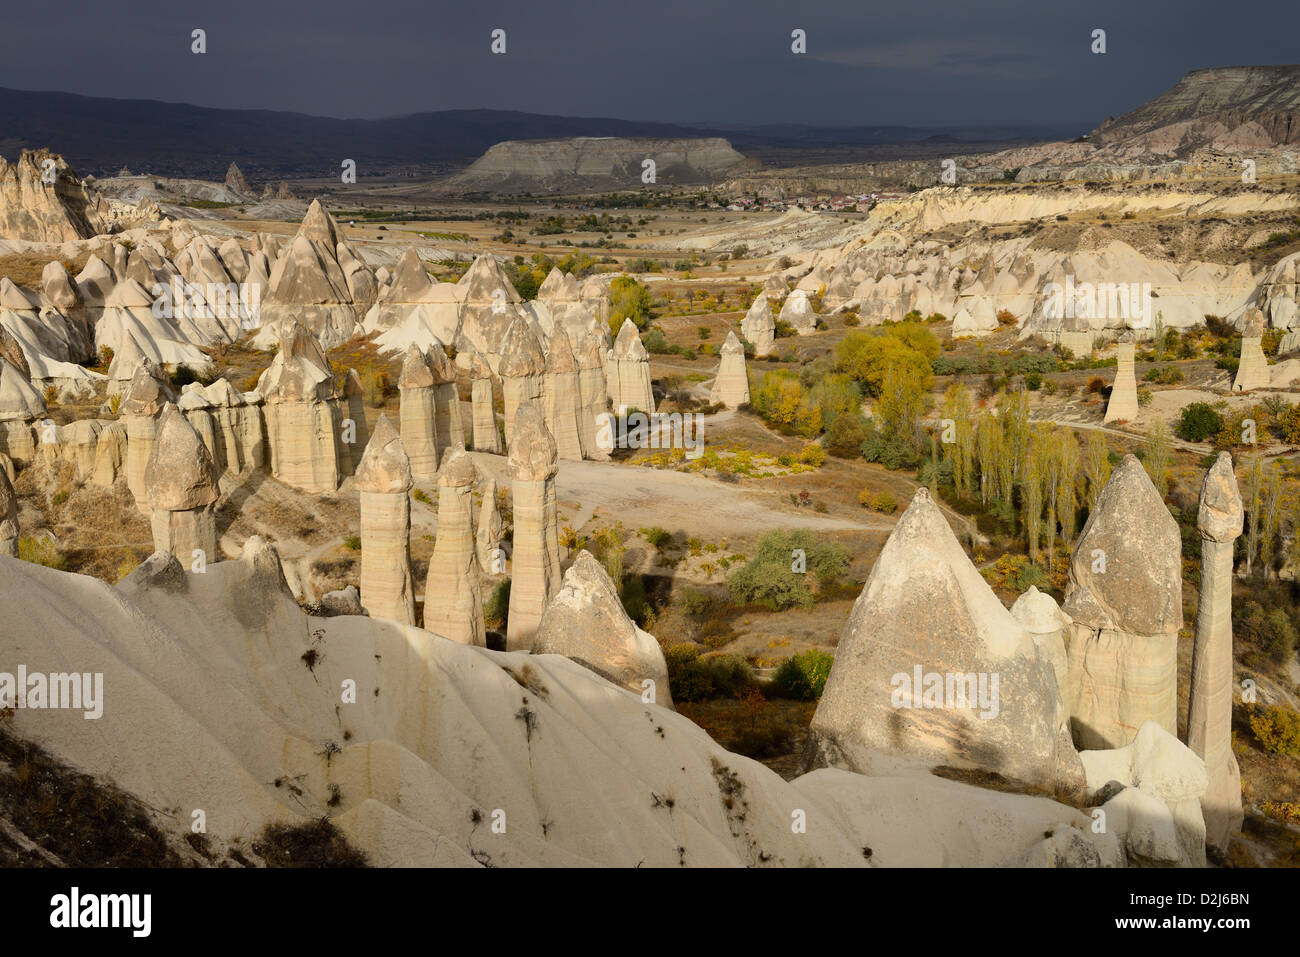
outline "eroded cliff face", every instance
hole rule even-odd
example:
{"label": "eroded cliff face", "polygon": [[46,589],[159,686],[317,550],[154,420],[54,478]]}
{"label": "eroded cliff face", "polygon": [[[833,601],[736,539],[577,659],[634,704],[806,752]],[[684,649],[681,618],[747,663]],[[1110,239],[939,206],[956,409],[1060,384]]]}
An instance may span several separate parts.
{"label": "eroded cliff face", "polygon": [[0,237],[38,242],[62,242],[90,238],[98,232],[100,213],[83,184],[61,156],[45,149],[31,151],[25,150],[13,165],[0,156]]}
{"label": "eroded cliff face", "polygon": [[577,137],[559,140],[508,141],[494,145],[486,153],[450,182],[459,188],[530,189],[536,191],[558,190],[577,187],[598,188],[641,183],[644,160],[651,159],[655,164],[655,183],[701,183],[746,164],[757,165],[732,148],[727,140],[720,138],[679,138],[673,139],[598,137]]}

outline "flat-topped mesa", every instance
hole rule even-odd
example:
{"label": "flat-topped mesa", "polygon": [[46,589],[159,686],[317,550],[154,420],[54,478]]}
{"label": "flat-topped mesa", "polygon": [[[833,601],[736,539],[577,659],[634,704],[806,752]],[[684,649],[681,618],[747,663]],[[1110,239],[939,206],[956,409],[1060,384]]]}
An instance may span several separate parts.
{"label": "flat-topped mesa", "polygon": [[750,396],[743,346],[733,331],[729,331],[726,339],[720,351],[720,360],[711,393],[711,402],[721,404],[730,409],[734,409],[749,402]]}
{"label": "flat-topped mesa", "polygon": [[604,459],[608,457],[608,450],[602,449],[597,439],[598,421],[608,412],[609,398],[606,370],[604,338],[594,330],[588,330],[573,342],[578,366],[579,412],[579,436],[584,456],[589,459]]}
{"label": "flat-topped mesa", "polygon": [[168,404],[178,400],[163,369],[146,359],[138,365],[129,385],[123,393],[118,411],[126,430],[127,445],[125,465],[127,484],[141,510],[148,508],[145,480],[145,471],[153,451],[159,416]]}
{"label": "flat-topped mesa", "polygon": [[754,346],[756,356],[765,356],[771,353],[774,344],[775,332],[775,322],[767,292],[761,292],[756,298],[741,322],[741,332],[743,337]]}
{"label": "flat-topped mesa", "polygon": [[153,447],[144,472],[145,500],[149,508],[155,551],[169,551],[184,565],[201,572],[209,564],[220,560],[217,537],[214,505],[220,495],[218,471],[204,442],[182,412],[173,404],[167,403],[158,419]]}
{"label": "flat-topped mesa", "polygon": [[525,404],[536,403],[541,407],[546,369],[546,359],[543,347],[522,315],[510,324],[501,343],[498,370],[503,386],[506,448],[511,449],[514,426],[518,411]]}
{"label": "flat-topped mesa", "polygon": [[19,534],[17,497],[10,481],[7,469],[0,467],[0,555],[17,557],[17,543]]}
{"label": "flat-topped mesa", "polygon": [[1132,421],[1137,418],[1139,407],[1135,370],[1135,344],[1131,333],[1123,333],[1117,345],[1117,364],[1115,378],[1103,422],[1122,421]]}
{"label": "flat-topped mesa", "polygon": [[295,322],[284,330],[276,356],[258,383],[257,392],[262,398],[273,475],[281,481],[311,492],[333,492],[339,485],[342,458],[351,454],[341,444],[342,407],[333,372],[318,339],[309,329]]}
{"label": "flat-topped mesa", "polygon": [[581,407],[578,364],[567,333],[562,326],[557,326],[550,337],[543,391],[544,414],[556,442],[559,459],[565,460],[580,460],[584,457],[580,431]]}
{"label": "flat-topped mesa", "polygon": [[426,579],[424,606],[424,629],[458,642],[482,647],[486,645],[481,582],[473,525],[473,487],[478,475],[469,455],[463,449],[451,449],[444,460],[438,477],[439,495],[437,536]]}
{"label": "flat-topped mesa", "polygon": [[[477,451],[498,453],[502,451],[501,439],[496,422],[493,376],[490,366],[481,353],[470,345],[464,361],[471,379],[471,408],[473,448]],[[458,352],[458,363],[463,358]]]}
{"label": "flat-topped mesa", "polygon": [[806,291],[802,289],[795,289],[786,300],[777,319],[788,323],[793,327],[797,335],[804,336],[813,334],[816,330],[817,317],[814,311],[810,300]]}
{"label": "flat-topped mesa", "polygon": [[360,494],[361,582],[360,588],[362,605],[372,617],[385,618],[411,625],[416,623],[413,579],[410,562],[410,501],[408,495],[413,485],[411,467],[400,436],[387,417],[380,415],[353,480]]}
{"label": "flat-topped mesa", "polygon": [[1267,388],[1270,384],[1270,374],[1267,360],[1262,348],[1262,338],[1265,326],[1263,312],[1257,308],[1251,308],[1245,314],[1241,325],[1242,335],[1240,360],[1232,388],[1233,392],[1249,391],[1258,388]]}
{"label": "flat-topped mesa", "polygon": [[426,353],[412,342],[405,352],[399,379],[400,400],[399,421],[403,445],[409,458],[414,481],[424,483],[436,480],[439,459],[437,402],[436,398],[437,380]]}
{"label": "flat-topped mesa", "polygon": [[1008,612],[969,559],[927,489],[921,488],[887,540],[845,627],[825,689],[812,721],[807,767],[829,765],[872,775],[902,765],[978,767],[1045,788],[1082,789],[1084,772],[1072,744],[1052,665],[1028,632]]}
{"label": "flat-topped mesa", "polygon": [[1176,734],[1177,636],[1182,623],[1181,541],[1178,526],[1135,455],[1127,455],[1110,477],[1078,540],[1071,561],[1063,611],[1073,619],[1068,647],[1069,673],[1068,702],[1075,739],[1081,749],[1112,748],[1128,745],[1143,722],[1151,719],[1171,734]]}
{"label": "flat-topped mesa", "polygon": [[627,318],[622,325],[612,347],[608,353],[607,372],[609,397],[615,411],[622,414],[631,408],[647,413],[655,412],[655,406],[649,366],[649,355],[644,346],[635,323]]}
{"label": "flat-topped mesa", "polygon": [[1231,832],[1239,830],[1244,820],[1240,769],[1232,747],[1233,663],[1232,626],[1233,543],[1243,530],[1243,506],[1230,454],[1222,451],[1204,478],[1196,524],[1202,540],[1202,574],[1193,648],[1187,744],[1205,762],[1210,786],[1201,801],[1208,843],[1226,852]]}
{"label": "flat-topped mesa", "polygon": [[465,436],[456,381],[456,367],[442,343],[434,338],[426,353],[434,379],[434,390],[437,425],[435,436],[439,457],[454,448],[465,449]]}
{"label": "flat-topped mesa", "polygon": [[565,573],[559,590],[547,606],[538,627],[532,653],[564,655],[616,684],[667,708],[672,708],[665,658],[658,641],[635,625],[626,612],[613,582],[604,567],[584,549]]}
{"label": "flat-topped mesa", "polygon": [[516,413],[515,440],[510,446],[508,462],[512,485],[514,526],[507,641],[507,650],[531,650],[538,622],[560,583],[560,559],[554,478],[557,468],[557,449],[537,403],[524,403]]}

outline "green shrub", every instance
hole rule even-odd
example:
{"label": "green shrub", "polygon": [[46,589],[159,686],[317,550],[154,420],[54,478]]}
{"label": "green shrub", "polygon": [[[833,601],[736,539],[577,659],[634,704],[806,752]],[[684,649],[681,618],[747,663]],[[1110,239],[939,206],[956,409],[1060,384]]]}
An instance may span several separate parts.
{"label": "green shrub", "polygon": [[788,659],[780,665],[772,679],[772,687],[783,696],[797,700],[808,701],[820,699],[834,660],[833,656],[826,652],[811,648]]}
{"label": "green shrub", "polygon": [[642,334],[642,343],[647,352],[654,354],[666,354],[670,351],[670,347],[664,334],[659,328],[653,327]]}
{"label": "green shrub", "polygon": [[[812,576],[823,590],[839,581],[849,568],[850,556],[844,545],[820,539],[808,530],[768,532],[759,540],[755,556],[728,575],[727,584],[735,600],[741,603],[757,603],[776,611],[794,607],[810,607],[815,601],[806,577]],[[805,572],[794,571],[796,550],[803,550]]]}
{"label": "green shrub", "polygon": [[803,448],[799,454],[799,460],[801,463],[819,467],[824,463],[826,456],[826,451],[822,446],[814,442],[807,445]]}
{"label": "green shrub", "polygon": [[720,696],[733,696],[754,682],[753,669],[744,659],[736,655],[722,655],[701,659],[698,647],[690,644],[677,644],[666,649],[664,655],[667,668],[671,695],[675,702],[697,702]]}
{"label": "green shrub", "polygon": [[1262,748],[1270,753],[1300,758],[1300,713],[1278,706],[1252,706],[1250,716],[1251,729]]}
{"label": "green shrub", "polygon": [[495,586],[484,605],[484,614],[485,624],[494,630],[501,631],[507,627],[508,623],[509,602],[511,586],[511,580],[507,578]]}
{"label": "green shrub", "polygon": [[658,549],[661,549],[672,542],[672,534],[661,527],[641,528],[641,533],[645,538],[649,544]]}
{"label": "green shrub", "polygon": [[847,458],[858,457],[861,453],[861,447],[868,434],[868,429],[862,418],[855,414],[844,414],[836,417],[830,428],[826,432],[825,446],[830,453],[838,457]]}
{"label": "green shrub", "polygon": [[344,537],[342,543],[345,548],[355,551],[359,551],[361,547],[361,543],[359,535],[353,534],[349,534]]}
{"label": "green shrub", "polygon": [[1224,421],[1223,416],[1206,402],[1194,402],[1183,408],[1174,429],[1176,435],[1187,441],[1200,442],[1208,440],[1218,434],[1223,427]]}
{"label": "green shrub", "polygon": [[648,598],[643,579],[640,575],[629,575],[624,578],[621,597],[624,610],[637,626],[644,626],[653,615],[653,610]]}
{"label": "green shrub", "polygon": [[66,567],[66,558],[53,540],[47,537],[19,537],[17,544],[18,559],[51,568],[61,570]]}

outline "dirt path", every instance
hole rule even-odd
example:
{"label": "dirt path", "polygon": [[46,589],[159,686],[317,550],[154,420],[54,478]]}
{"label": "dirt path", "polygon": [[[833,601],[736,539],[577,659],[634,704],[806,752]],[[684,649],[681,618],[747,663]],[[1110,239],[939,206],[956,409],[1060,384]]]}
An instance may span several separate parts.
{"label": "dirt path", "polygon": [[[557,475],[557,499],[562,503],[577,503],[578,511],[566,522],[579,530],[599,511],[603,517],[620,521],[628,528],[659,526],[673,532],[684,531],[689,535],[726,537],[778,529],[803,528],[829,530],[890,530],[894,522],[882,520],[860,523],[774,507],[776,494],[750,486],[729,486],[694,474],[592,461],[563,461]],[[472,452],[475,463],[486,474],[494,476],[500,484],[508,485],[505,457]]]}

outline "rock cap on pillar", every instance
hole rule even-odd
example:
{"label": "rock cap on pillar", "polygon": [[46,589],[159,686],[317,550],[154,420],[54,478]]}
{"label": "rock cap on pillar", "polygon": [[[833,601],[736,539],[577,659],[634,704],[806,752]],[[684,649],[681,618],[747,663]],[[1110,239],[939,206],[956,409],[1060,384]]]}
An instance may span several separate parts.
{"label": "rock cap on pillar", "polygon": [[161,368],[145,356],[137,368],[122,398],[119,408],[119,415],[155,416],[169,403],[176,402],[177,396]]}
{"label": "rock cap on pillar", "polygon": [[551,478],[556,474],[558,466],[557,446],[538,403],[526,401],[517,409],[514,426],[514,440],[509,451],[508,462],[510,478],[515,481],[543,481]]}
{"label": "rock cap on pillar", "polygon": [[411,343],[404,354],[399,379],[399,389],[403,390],[417,388],[431,388],[436,384],[434,373],[429,363],[427,354],[422,351],[416,344]]}
{"label": "rock cap on pillar", "polygon": [[1244,527],[1244,514],[1243,505],[1230,454],[1224,450],[1218,456],[1204,478],[1197,518],[1197,528],[1202,536],[1215,542],[1231,542],[1241,535]]}
{"label": "rock cap on pillar", "polygon": [[358,491],[382,494],[404,494],[410,490],[413,483],[410,463],[397,430],[386,415],[381,415],[372,433],[354,478],[354,484]]}
{"label": "rock cap on pillar", "polygon": [[438,474],[438,486],[443,487],[463,487],[473,485],[477,479],[477,471],[471,458],[465,450],[458,448],[452,448],[448,452]]}
{"label": "rock cap on pillar", "polygon": [[171,511],[193,510],[210,505],[216,501],[220,494],[217,469],[205,444],[183,413],[174,404],[166,403],[161,414],[152,452],[145,470],[146,499],[151,508]]}

